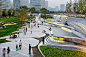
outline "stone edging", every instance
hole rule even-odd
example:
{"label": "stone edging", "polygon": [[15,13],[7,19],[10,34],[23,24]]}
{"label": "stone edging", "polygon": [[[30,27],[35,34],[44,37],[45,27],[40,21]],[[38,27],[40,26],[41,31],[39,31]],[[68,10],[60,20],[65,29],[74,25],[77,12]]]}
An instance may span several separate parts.
{"label": "stone edging", "polygon": [[45,57],[41,50],[40,51],[40,46],[41,46],[43,45],[38,45],[38,49],[42,55],[44,57]]}
{"label": "stone edging", "polygon": [[[40,46],[44,46],[42,45],[39,45],[42,43],[41,41],[40,44],[38,45],[38,49],[42,55],[44,57],[45,57],[41,50],[40,51]],[[47,38],[50,36],[46,37]]]}

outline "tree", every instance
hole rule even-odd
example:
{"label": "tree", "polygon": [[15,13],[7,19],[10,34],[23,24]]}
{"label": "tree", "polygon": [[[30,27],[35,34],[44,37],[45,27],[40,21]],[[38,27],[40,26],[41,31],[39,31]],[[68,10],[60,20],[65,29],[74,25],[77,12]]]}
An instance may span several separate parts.
{"label": "tree", "polygon": [[21,12],[17,12],[17,14],[16,12],[17,16],[22,23],[22,25],[24,20],[25,22],[25,18],[27,17],[27,11],[25,10],[21,10]]}
{"label": "tree", "polygon": [[28,7],[26,6],[20,6],[20,9],[27,10],[28,10]]}
{"label": "tree", "polygon": [[40,9],[40,11],[43,15],[44,14],[48,13],[48,10],[45,8],[41,8],[43,9]]}
{"label": "tree", "polygon": [[30,14],[31,13],[35,13],[36,11],[37,10],[33,7],[34,8],[29,9]]}
{"label": "tree", "polygon": [[2,14],[3,16],[7,16],[8,12],[6,9],[3,9]]}

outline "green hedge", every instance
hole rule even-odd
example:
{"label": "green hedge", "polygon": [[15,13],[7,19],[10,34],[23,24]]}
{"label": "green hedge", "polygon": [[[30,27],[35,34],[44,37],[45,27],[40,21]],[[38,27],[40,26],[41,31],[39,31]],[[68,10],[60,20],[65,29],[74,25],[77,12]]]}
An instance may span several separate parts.
{"label": "green hedge", "polygon": [[78,51],[66,50],[55,48],[50,47],[46,46],[40,46],[41,51],[42,51],[45,56],[46,57],[86,57],[86,53]]}
{"label": "green hedge", "polygon": [[1,43],[10,42],[5,39],[0,39],[0,45]]}

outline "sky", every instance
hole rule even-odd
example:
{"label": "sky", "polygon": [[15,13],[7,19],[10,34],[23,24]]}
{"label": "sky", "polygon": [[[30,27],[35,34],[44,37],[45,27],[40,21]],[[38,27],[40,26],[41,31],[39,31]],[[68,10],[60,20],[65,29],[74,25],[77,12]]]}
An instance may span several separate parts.
{"label": "sky", "polygon": [[55,6],[61,7],[60,6],[60,4],[67,4],[65,3],[70,2],[70,0],[45,0],[48,1],[48,6],[54,8],[55,8]]}
{"label": "sky", "polygon": [[[48,6],[54,8],[55,8],[55,6],[61,7],[60,6],[60,4],[66,4],[66,3],[71,1],[69,0],[46,0],[44,1],[48,1]],[[10,0],[12,1],[14,0]],[[72,0],[72,1],[73,1],[74,0]]]}

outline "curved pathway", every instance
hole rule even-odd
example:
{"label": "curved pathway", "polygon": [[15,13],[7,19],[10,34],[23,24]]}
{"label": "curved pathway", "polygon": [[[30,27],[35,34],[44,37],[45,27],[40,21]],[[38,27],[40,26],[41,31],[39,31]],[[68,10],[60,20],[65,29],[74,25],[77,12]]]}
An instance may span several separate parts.
{"label": "curved pathway", "polygon": [[[35,39],[35,38],[39,38],[45,36],[45,35],[46,34],[42,33],[43,29],[41,25],[39,28],[35,27],[33,27],[32,31],[32,35],[30,32],[30,28],[29,28],[26,26],[23,27],[27,27],[28,30],[27,31],[26,35],[24,35],[23,30],[24,29],[20,29],[20,32],[23,32],[19,34],[21,35],[17,38],[15,39],[9,39],[9,36],[2,37],[1,39],[7,38],[8,41],[12,41],[10,42],[0,44],[0,57],[2,57],[2,52],[3,48],[7,48],[9,46],[11,50],[10,55],[10,57],[27,57],[29,56],[29,44],[31,44],[31,47],[35,47],[39,42],[40,41]],[[17,51],[16,50],[16,44],[19,44],[20,39],[22,42],[22,49]],[[31,53],[33,53],[32,49],[31,48]],[[17,42],[14,41],[17,40]],[[17,35],[17,34],[16,33],[16,35]],[[6,54],[6,56],[7,56],[7,55]],[[16,56],[14,56],[14,55],[15,55]]]}

